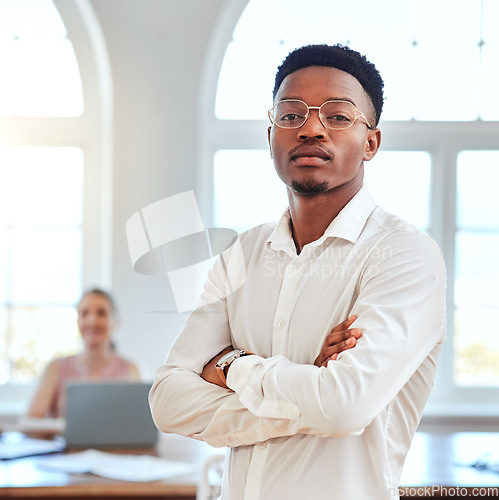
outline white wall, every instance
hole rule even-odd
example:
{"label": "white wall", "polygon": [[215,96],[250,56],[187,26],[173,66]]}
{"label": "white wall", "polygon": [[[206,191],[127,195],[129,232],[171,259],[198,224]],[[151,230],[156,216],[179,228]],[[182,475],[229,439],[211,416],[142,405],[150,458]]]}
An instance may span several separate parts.
{"label": "white wall", "polygon": [[132,268],[126,240],[125,225],[128,218],[138,210],[158,200],[188,190],[196,190],[197,147],[199,140],[196,121],[202,69],[206,50],[217,18],[224,4],[224,0],[90,0],[103,31],[109,53],[114,89],[114,147],[112,288],[121,310],[122,324],[117,337],[118,349],[124,354],[143,361],[147,366],[150,377],[163,361],[172,342],[178,333],[186,317],[177,313],[156,313],[151,311],[166,310],[175,311],[176,307],[166,277],[147,276],[134,273]]}

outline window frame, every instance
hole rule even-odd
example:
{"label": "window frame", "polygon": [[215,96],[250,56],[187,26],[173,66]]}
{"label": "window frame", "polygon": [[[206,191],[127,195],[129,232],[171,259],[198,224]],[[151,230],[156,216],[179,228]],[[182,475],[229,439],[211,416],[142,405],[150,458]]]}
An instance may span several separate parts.
{"label": "window frame", "polygon": [[[499,388],[457,386],[453,380],[454,283],[456,219],[456,180],[458,155],[461,151],[476,150],[499,150],[499,122],[477,120],[468,122],[408,121],[382,121],[379,126],[382,132],[382,151],[423,151],[430,154],[432,163],[430,206],[430,235],[439,245],[446,261],[448,277],[447,300],[447,337],[438,366],[435,384],[423,418],[423,424],[427,421],[427,429],[449,427],[454,421],[459,429],[465,427],[471,430],[483,424],[497,431],[499,424],[491,422],[490,417],[499,413],[499,396]],[[260,120],[221,120],[215,116],[215,103],[217,87],[224,56],[234,30],[248,0],[237,0],[227,4],[220,15],[206,54],[200,89],[200,145],[198,153],[197,197],[202,211],[209,223],[213,225],[213,162],[216,151],[220,149],[268,149],[266,128],[270,125],[265,116]],[[271,104],[271,89],[269,89],[269,108]]]}

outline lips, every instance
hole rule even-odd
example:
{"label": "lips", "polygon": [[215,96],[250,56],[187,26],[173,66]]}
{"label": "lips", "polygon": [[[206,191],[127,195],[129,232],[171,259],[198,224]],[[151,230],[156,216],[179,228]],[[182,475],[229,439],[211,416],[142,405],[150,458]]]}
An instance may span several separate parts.
{"label": "lips", "polygon": [[102,335],[103,334],[103,330],[102,329],[88,328],[83,330],[83,333],[87,335],[98,336]]}
{"label": "lips", "polygon": [[332,155],[322,148],[318,146],[300,146],[293,149],[290,153],[290,158],[295,164],[304,166],[319,166],[330,160]]}

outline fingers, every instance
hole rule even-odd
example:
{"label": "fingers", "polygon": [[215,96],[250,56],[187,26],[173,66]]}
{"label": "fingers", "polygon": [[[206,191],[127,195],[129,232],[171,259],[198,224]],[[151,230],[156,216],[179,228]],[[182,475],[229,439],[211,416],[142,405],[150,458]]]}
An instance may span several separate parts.
{"label": "fingers", "polygon": [[[317,366],[326,366],[330,360],[336,360],[339,354],[340,353],[346,350],[351,349],[355,346],[357,342],[357,338],[354,336],[352,336],[347,339],[343,341],[333,345],[329,346],[324,346],[319,355],[316,359],[314,363]],[[359,338],[361,334],[359,330]]]}
{"label": "fingers", "polygon": [[341,343],[352,337],[356,339],[360,338],[362,334],[361,330],[357,328],[347,329],[339,331],[332,331],[326,338],[324,342],[324,346],[333,346]]}
{"label": "fingers", "polygon": [[326,359],[323,365],[323,366],[327,366],[327,363],[330,361],[335,361],[337,359],[338,355],[338,353],[333,354],[331,357],[330,357]]}
{"label": "fingers", "polygon": [[347,339],[353,335],[355,338],[359,338],[362,332],[358,329],[353,329],[349,330],[349,328],[357,318],[356,314],[351,316],[333,328],[326,338],[324,344],[331,346],[340,342]]}
{"label": "fingers", "polygon": [[336,326],[335,326],[327,336],[325,340],[320,353],[314,362],[315,366],[327,366],[328,361],[337,359],[339,353],[352,348],[356,345],[357,341],[362,335],[361,329],[355,328],[351,329],[349,328],[357,318],[357,315],[352,315]]}
{"label": "fingers", "polygon": [[339,332],[348,329],[358,317],[355,315],[351,315],[345,320],[333,328],[331,332]]}
{"label": "fingers", "polygon": [[357,342],[357,338],[354,336],[352,336],[341,342],[334,345],[328,347],[324,349],[324,357],[329,358],[336,354],[337,355],[342,352],[346,350],[351,349],[355,346]]}

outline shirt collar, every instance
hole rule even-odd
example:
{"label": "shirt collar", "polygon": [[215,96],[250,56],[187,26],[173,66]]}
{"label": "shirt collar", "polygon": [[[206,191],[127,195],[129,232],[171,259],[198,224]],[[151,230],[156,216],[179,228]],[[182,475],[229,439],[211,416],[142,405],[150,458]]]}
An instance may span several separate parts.
{"label": "shirt collar", "polygon": [[[374,209],[376,205],[367,187],[364,184],[359,191],[347,204],[330,224],[321,237],[308,245],[313,246],[317,246],[321,244],[328,238],[332,237],[341,238],[351,242],[355,243],[359,237],[363,229],[368,218]],[[290,222],[290,212],[288,207],[277,223],[273,231],[267,240],[273,250],[285,250],[290,248],[290,244],[294,249],[294,244],[291,233]]]}

